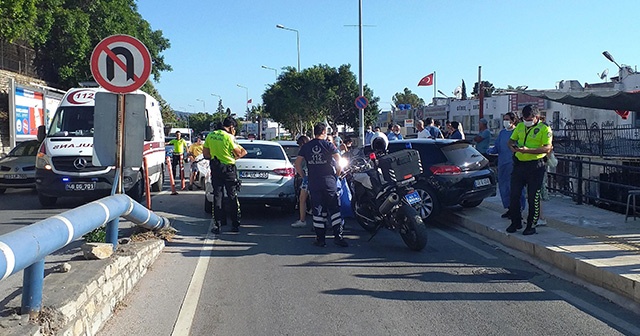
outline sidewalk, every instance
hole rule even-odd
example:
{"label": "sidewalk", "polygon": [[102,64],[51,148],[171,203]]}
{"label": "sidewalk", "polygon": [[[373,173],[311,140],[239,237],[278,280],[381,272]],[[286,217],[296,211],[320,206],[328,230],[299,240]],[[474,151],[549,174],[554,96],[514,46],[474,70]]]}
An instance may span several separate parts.
{"label": "sidewalk", "polygon": [[634,301],[636,305],[640,303],[640,217],[634,221],[632,217],[625,223],[623,214],[605,210],[591,205],[576,205],[572,200],[562,196],[551,195],[549,201],[542,202],[543,215],[548,221],[547,226],[537,227],[537,233],[529,236],[522,235],[522,230],[512,234],[505,232],[511,221],[499,217],[504,211],[499,196],[489,198],[476,208],[458,210],[448,215],[448,220],[509,247],[518,250],[580,278],[594,285],[604,288]]}

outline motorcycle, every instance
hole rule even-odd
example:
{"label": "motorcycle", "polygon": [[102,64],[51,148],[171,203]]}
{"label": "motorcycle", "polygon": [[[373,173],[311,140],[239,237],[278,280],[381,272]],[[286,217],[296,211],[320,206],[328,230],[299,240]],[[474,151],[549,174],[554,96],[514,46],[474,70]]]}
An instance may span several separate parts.
{"label": "motorcycle", "polygon": [[422,169],[418,152],[410,148],[390,154],[370,152],[369,157],[352,157],[350,162],[345,167],[342,175],[346,179],[352,194],[351,204],[353,213],[358,223],[367,231],[372,233],[371,240],[382,227],[395,231],[398,231],[404,242],[411,250],[420,251],[427,245],[427,229],[414,205],[422,200],[419,195],[412,187],[416,180],[416,176],[421,173]]}

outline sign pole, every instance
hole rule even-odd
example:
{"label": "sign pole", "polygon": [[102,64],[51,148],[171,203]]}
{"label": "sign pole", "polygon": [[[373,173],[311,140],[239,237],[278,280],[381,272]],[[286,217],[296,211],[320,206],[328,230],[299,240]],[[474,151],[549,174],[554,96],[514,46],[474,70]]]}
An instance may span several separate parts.
{"label": "sign pole", "polygon": [[116,139],[117,143],[116,160],[116,174],[119,176],[116,176],[117,182],[116,194],[123,194],[123,184],[122,186],[124,163],[123,161],[124,157],[124,128],[125,126],[124,119],[125,99],[124,94],[118,94],[117,103],[118,107],[117,116],[117,124]]}

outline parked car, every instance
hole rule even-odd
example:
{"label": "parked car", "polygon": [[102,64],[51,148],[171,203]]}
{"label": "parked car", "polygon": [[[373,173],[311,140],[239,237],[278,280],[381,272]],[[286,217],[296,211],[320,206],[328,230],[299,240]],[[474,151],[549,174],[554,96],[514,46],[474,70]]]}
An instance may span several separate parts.
{"label": "parked car", "polygon": [[279,143],[282,146],[286,153],[288,158],[291,163],[294,163],[300,149],[296,141],[288,140],[280,140],[275,142]]}
{"label": "parked car", "polygon": [[[238,197],[240,204],[261,204],[282,207],[289,211],[294,211],[296,203],[296,198],[294,186],[294,167],[288,158],[282,146],[278,142],[259,140],[238,140],[239,144],[247,150],[246,156],[235,161],[241,185]],[[213,196],[211,182],[207,180],[205,196],[205,211],[210,212]]]}
{"label": "parked car", "polygon": [[497,179],[494,172],[489,168],[488,160],[474,148],[470,142],[462,140],[436,139],[409,139],[389,142],[389,151],[394,152],[408,147],[408,143],[414,149],[419,151],[423,168],[423,172],[418,178],[415,188],[423,200],[419,209],[423,221],[432,216],[437,215],[441,208],[450,206],[459,205],[463,207],[475,207],[481,204],[485,198],[496,195],[496,187]]}
{"label": "parked car", "polygon": [[0,194],[4,193],[7,188],[35,188],[35,163],[37,154],[41,143],[36,140],[31,140],[20,142],[5,156],[0,159]]}

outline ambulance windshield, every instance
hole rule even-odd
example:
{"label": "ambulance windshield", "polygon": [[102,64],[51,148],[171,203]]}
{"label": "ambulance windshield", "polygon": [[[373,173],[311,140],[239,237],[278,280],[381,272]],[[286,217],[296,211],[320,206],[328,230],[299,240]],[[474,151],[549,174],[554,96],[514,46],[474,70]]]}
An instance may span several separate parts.
{"label": "ambulance windshield", "polygon": [[75,136],[80,137],[92,137],[94,132],[94,115],[92,106],[74,106],[70,107],[60,107],[55,114],[48,132],[48,137],[71,137]]}

